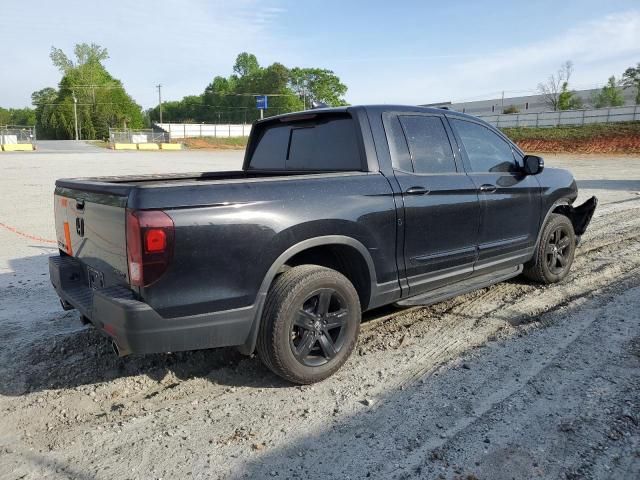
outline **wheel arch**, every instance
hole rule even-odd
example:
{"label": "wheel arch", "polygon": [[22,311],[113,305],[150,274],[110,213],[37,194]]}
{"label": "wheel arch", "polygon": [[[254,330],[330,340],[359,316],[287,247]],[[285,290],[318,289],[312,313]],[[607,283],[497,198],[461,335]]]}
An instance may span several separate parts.
{"label": "wheel arch", "polygon": [[[290,267],[301,263],[306,258],[313,258],[317,260],[311,263],[336,269],[345,275],[354,285],[359,294],[365,297],[360,299],[363,310],[368,306],[375,291],[377,279],[373,260],[367,248],[360,242],[352,237],[341,235],[327,235],[304,240],[286,249],[273,263],[267,272],[261,284],[256,300],[255,317],[247,341],[239,347],[241,353],[249,355],[255,350],[256,342],[264,305],[268,291],[276,276]],[[347,259],[358,259],[354,269],[345,270],[345,263],[338,260],[340,264],[332,266],[330,262],[318,262],[318,252],[333,250],[339,255],[348,255]]]}
{"label": "wheel arch", "polygon": [[567,208],[571,208],[571,198],[565,197],[557,200],[550,206],[540,224],[536,240],[535,247],[537,248],[541,239],[544,228],[551,214],[556,213],[560,213],[566,216],[568,216],[562,212],[563,208],[566,211]]}

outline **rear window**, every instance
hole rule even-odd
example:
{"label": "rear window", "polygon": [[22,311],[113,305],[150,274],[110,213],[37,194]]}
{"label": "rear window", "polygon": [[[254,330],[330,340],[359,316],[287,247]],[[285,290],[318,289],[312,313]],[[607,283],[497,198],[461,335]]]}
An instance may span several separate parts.
{"label": "rear window", "polygon": [[309,121],[286,123],[276,123],[266,126],[260,133],[259,139],[250,159],[250,168],[265,170],[305,170],[324,171],[363,170],[357,133],[354,121],[349,115],[331,116],[324,115]]}

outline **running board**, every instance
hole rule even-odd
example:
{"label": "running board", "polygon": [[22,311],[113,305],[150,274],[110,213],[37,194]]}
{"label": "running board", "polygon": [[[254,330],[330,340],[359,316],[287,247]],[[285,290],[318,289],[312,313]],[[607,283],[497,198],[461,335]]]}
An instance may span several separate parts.
{"label": "running board", "polygon": [[432,304],[482,288],[501,282],[519,275],[523,269],[523,265],[515,266],[474,277],[446,286],[396,302],[395,305],[403,307],[419,306],[420,305],[424,306]]}

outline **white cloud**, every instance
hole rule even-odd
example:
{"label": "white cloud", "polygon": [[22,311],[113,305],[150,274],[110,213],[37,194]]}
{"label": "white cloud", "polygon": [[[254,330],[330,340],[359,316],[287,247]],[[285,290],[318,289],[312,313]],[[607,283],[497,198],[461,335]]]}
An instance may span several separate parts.
{"label": "white cloud", "polygon": [[[566,60],[574,61],[574,75],[572,81],[575,88],[588,88],[605,83],[609,75],[619,76],[623,69],[638,62],[640,58],[640,11],[633,10],[608,16],[578,25],[550,38],[528,44],[511,47],[479,57],[469,58],[462,55],[456,63],[454,56],[441,55],[442,63],[436,67],[428,63],[420,70],[408,75],[404,69],[402,77],[395,76],[392,69],[372,79],[363,77],[362,87],[358,86],[359,79],[354,79],[350,85],[352,94],[350,100],[355,103],[377,101],[407,103],[422,103],[449,100],[460,101],[485,96],[492,96],[501,90],[524,92],[534,90],[539,82],[544,80]],[[394,85],[393,92],[379,92],[375,85]],[[382,98],[368,98],[382,95]]]}

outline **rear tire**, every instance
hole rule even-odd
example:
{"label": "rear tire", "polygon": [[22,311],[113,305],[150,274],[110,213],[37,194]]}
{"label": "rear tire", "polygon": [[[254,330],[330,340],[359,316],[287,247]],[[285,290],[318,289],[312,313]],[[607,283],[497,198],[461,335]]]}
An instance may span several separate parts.
{"label": "rear tire", "polygon": [[567,276],[570,270],[574,257],[576,246],[576,239],[572,223],[565,215],[551,213],[543,229],[539,244],[537,245],[533,259],[525,265],[523,273],[526,278],[540,283],[547,284],[559,282]]}
{"label": "rear tire", "polygon": [[290,269],[278,276],[274,281],[267,296],[257,341],[257,351],[262,362],[274,373],[291,382],[299,384],[309,384],[323,380],[335,373],[346,361],[355,347],[360,326],[361,312],[358,294],[350,281],[337,271],[314,265],[302,265]]}

